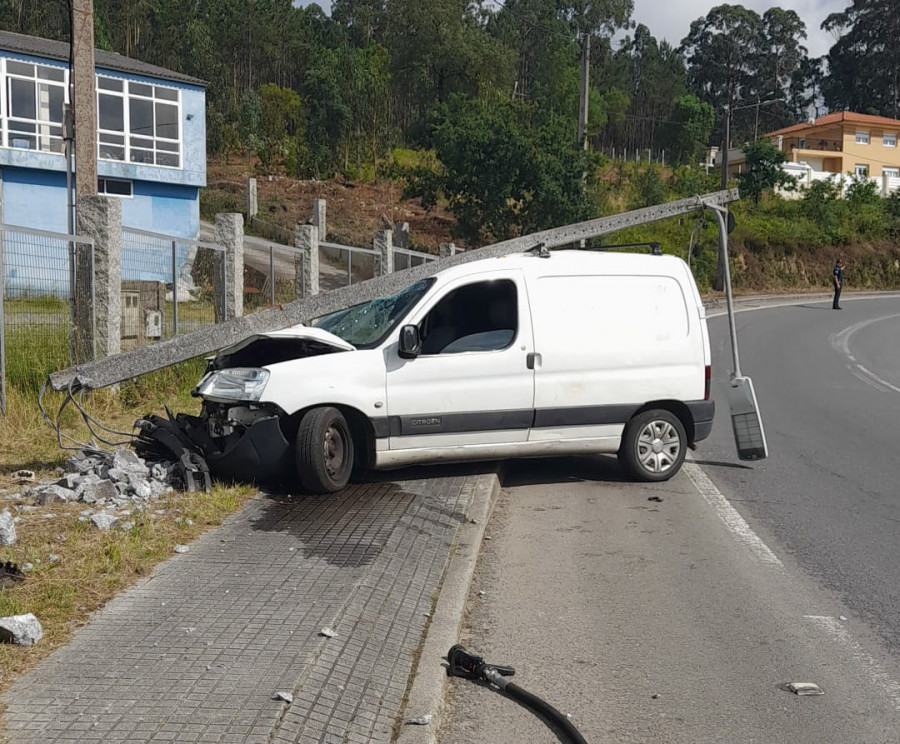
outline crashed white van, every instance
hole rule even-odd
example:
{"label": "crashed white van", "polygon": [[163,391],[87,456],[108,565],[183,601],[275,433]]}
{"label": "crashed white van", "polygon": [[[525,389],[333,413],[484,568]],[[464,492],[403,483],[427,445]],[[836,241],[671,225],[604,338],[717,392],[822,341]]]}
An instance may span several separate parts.
{"label": "crashed white van", "polygon": [[217,354],[195,392],[204,399],[203,413],[191,427],[213,474],[226,477],[268,479],[291,473],[308,492],[333,492],[346,485],[354,469],[387,469],[422,463],[616,452],[632,477],[649,481],[667,480],[680,469],[687,447],[709,436],[715,411],[710,394],[710,349],[703,305],[687,264],[671,256],[563,250],[470,261],[413,284],[394,296],[377,299],[283,330],[254,336]]}

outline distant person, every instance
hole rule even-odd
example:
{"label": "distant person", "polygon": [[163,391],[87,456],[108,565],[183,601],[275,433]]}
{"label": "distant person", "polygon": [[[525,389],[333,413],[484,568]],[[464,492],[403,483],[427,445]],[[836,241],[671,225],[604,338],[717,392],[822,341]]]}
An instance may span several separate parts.
{"label": "distant person", "polygon": [[842,309],[839,304],[843,281],[843,262],[839,257],[834,266],[832,278],[833,278],[834,290],[833,309]]}

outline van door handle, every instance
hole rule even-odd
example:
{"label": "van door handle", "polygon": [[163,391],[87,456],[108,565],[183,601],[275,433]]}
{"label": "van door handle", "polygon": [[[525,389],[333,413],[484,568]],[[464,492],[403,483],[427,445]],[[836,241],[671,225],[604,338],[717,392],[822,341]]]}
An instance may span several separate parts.
{"label": "van door handle", "polygon": [[526,359],[526,365],[529,370],[539,369],[541,365],[542,359],[541,354],[532,352],[527,354]]}

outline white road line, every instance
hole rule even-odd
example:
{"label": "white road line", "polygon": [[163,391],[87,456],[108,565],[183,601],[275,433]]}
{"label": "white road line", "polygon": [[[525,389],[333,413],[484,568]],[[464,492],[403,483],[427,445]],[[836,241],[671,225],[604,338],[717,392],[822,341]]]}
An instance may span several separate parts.
{"label": "white road line", "polygon": [[889,697],[895,710],[900,711],[900,684],[881,668],[877,660],[865,651],[858,642],[854,641],[849,632],[839,621],[832,617],[807,615],[803,617],[821,630],[829,634],[836,643],[848,651],[855,661],[867,669],[870,681],[885,694]]}
{"label": "white road line", "polygon": [[774,568],[783,569],[783,563],[753,531],[748,524],[721,493],[699,466],[695,462],[685,461],[682,468],[700,493],[733,535],[760,561]]}
{"label": "white road line", "polygon": [[900,318],[900,314],[894,314],[859,322],[846,328],[840,332],[832,335],[829,339],[833,348],[840,353],[846,356],[851,363],[850,370],[852,374],[863,382],[883,392],[891,391],[900,393],[900,388],[886,381],[859,363],[849,348],[850,337],[857,331],[878,322]]}

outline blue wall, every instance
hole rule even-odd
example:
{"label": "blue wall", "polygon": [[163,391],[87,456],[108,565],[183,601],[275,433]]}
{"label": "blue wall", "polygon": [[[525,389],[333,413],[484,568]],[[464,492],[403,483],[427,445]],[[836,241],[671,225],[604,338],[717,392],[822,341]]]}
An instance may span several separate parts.
{"label": "blue wall", "polygon": [[[0,170],[2,174],[2,223],[57,232],[67,232],[65,173],[6,167]],[[133,181],[133,198],[123,198],[123,226],[163,233],[178,237],[195,238],[199,229],[199,189],[195,186],[187,186],[141,181]]]}

